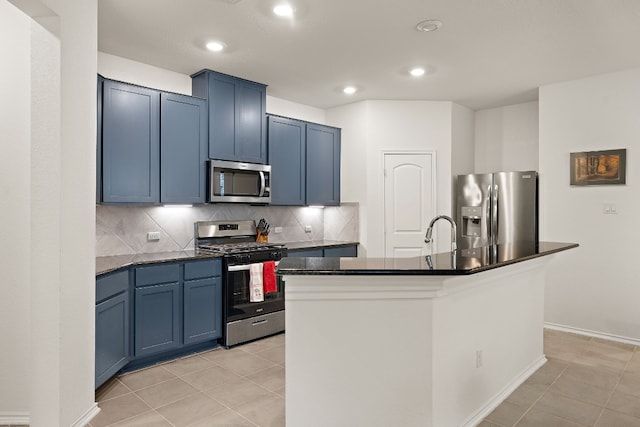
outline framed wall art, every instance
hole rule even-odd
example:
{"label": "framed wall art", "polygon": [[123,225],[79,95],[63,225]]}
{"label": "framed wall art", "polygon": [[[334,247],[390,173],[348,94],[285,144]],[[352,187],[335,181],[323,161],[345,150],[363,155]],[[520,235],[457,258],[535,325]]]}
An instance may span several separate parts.
{"label": "framed wall art", "polygon": [[578,186],[597,185],[622,185],[626,184],[626,149],[595,151],[570,153],[570,185]]}

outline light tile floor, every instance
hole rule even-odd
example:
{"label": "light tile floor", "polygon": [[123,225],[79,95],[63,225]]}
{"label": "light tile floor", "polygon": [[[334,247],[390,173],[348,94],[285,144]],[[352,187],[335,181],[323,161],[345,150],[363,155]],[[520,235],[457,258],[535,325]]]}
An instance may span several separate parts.
{"label": "light tile floor", "polygon": [[173,426],[206,427],[224,426],[229,427],[285,427],[285,421],[285,370],[284,333],[230,349],[216,349],[123,375],[103,385],[95,394],[101,411],[91,422],[90,427],[121,426],[133,427],[138,426],[169,427]]}
{"label": "light tile floor", "polygon": [[[284,350],[284,333],[229,350],[217,349],[120,376],[99,389],[96,398],[102,410],[90,425],[94,427],[114,426],[167,426],[212,427],[219,426],[280,427],[285,425],[284,404],[285,371]],[[587,426],[610,427],[640,427],[640,347],[550,330],[544,330],[544,347],[548,362],[515,391],[481,423],[480,427],[582,427]]]}
{"label": "light tile floor", "polygon": [[544,349],[548,362],[530,377],[481,423],[479,427],[543,427],[582,427],[587,426],[610,427],[640,427],[640,347],[550,330],[544,330]]}

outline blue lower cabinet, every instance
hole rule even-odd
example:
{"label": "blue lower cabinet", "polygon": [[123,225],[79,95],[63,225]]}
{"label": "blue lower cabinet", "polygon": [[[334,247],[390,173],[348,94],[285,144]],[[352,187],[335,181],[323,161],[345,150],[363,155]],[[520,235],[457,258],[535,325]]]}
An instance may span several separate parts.
{"label": "blue lower cabinet", "polygon": [[314,249],[310,249],[288,250],[288,257],[357,257],[357,245],[347,245],[349,246],[332,247],[318,248]]}
{"label": "blue lower cabinet", "polygon": [[333,247],[329,247],[324,249],[324,257],[357,257],[357,245],[350,245],[352,246]]}
{"label": "blue lower cabinet", "polygon": [[291,257],[322,257],[324,256],[323,251],[321,248],[319,249],[313,249],[293,250],[289,250],[288,252],[288,256]]}
{"label": "blue lower cabinet", "polygon": [[182,323],[181,318],[181,285],[178,281],[159,285],[135,288],[135,304],[134,351],[136,358],[178,348],[181,346],[181,340],[180,331]]}
{"label": "blue lower cabinet", "polygon": [[217,339],[222,336],[222,297],[221,276],[197,280],[185,281],[183,290],[184,294],[184,337],[183,341],[185,345],[193,344],[205,341]]}
{"label": "blue lower cabinet", "polygon": [[95,314],[95,388],[97,388],[126,365],[130,360],[129,341],[129,294],[127,290],[96,305]]}

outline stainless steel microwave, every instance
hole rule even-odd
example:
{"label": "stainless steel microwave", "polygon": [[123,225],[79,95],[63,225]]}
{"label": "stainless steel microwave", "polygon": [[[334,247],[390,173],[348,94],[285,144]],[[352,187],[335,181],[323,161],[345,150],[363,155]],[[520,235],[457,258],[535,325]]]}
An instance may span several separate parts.
{"label": "stainless steel microwave", "polygon": [[271,165],[214,160],[209,160],[207,164],[208,168],[208,186],[209,202],[220,202],[253,203],[266,204],[271,202],[270,185],[271,169]]}

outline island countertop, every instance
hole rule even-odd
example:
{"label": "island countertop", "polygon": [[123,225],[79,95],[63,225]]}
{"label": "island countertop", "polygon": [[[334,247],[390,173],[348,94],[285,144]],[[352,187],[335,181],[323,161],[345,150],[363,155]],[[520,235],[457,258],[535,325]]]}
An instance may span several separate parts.
{"label": "island countertop", "polygon": [[276,273],[280,275],[457,275],[468,275],[524,261],[549,255],[566,250],[578,247],[577,243],[545,242],[524,241],[441,253],[419,257],[399,258],[283,258],[278,267]]}

